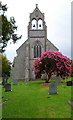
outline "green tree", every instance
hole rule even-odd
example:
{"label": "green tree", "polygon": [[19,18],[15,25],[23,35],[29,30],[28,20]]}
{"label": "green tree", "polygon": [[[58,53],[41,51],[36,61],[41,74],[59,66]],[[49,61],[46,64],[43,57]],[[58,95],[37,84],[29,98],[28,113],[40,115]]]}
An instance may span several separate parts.
{"label": "green tree", "polygon": [[2,55],[0,55],[0,58],[2,58],[2,77],[5,75],[10,76],[11,67],[11,63],[7,58],[6,56]]}
{"label": "green tree", "polygon": [[10,17],[10,22],[5,15],[5,13],[7,10],[7,3],[6,5],[2,5],[1,1],[0,3],[0,51],[2,54],[5,50],[5,46],[6,47],[9,40],[12,39],[13,43],[17,43],[15,42],[22,37],[22,35],[18,37],[19,36],[15,33],[17,29],[17,26],[15,25],[16,21],[15,21],[14,17]]}
{"label": "green tree", "polygon": [[2,55],[0,53],[0,77],[2,77]]}
{"label": "green tree", "polygon": [[2,74],[2,78],[4,75],[10,76],[11,67],[11,63],[7,58],[5,55],[0,54],[0,59],[1,63],[0,61],[0,67],[2,65],[1,69],[2,67],[2,72],[1,70]]}

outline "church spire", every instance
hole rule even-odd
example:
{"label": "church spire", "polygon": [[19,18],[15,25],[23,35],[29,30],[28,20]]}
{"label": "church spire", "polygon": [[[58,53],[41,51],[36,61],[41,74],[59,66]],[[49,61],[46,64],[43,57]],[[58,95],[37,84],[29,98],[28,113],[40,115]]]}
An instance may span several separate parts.
{"label": "church spire", "polygon": [[36,8],[38,8],[38,4],[36,4]]}

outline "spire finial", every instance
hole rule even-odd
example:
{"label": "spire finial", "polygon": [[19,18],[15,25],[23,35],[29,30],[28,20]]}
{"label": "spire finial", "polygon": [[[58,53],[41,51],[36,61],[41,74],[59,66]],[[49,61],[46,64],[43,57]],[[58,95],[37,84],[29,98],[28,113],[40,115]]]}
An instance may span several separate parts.
{"label": "spire finial", "polygon": [[38,6],[38,4],[36,4],[36,9]]}

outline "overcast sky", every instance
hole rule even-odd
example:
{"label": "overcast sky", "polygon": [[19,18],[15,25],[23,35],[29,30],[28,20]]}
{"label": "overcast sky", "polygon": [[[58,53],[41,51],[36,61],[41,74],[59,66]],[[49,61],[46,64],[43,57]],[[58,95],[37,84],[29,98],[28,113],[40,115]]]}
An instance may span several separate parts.
{"label": "overcast sky", "polygon": [[18,35],[22,35],[22,38],[14,45],[15,44],[10,44],[10,41],[6,49],[5,55],[6,54],[8,59],[11,61],[13,61],[14,56],[16,56],[16,49],[18,49],[22,44],[26,39],[27,41],[28,36],[27,35],[28,31],[27,26],[28,26],[29,18],[30,13],[32,13],[36,6],[34,5],[38,4],[38,6],[41,12],[45,14],[45,20],[47,27],[47,38],[58,48],[61,53],[62,51],[62,54],[70,58],[71,58],[71,1],[73,0],[2,0],[3,5],[4,4],[7,4],[8,8],[8,12],[7,10],[6,14],[8,18],[8,19],[12,16],[14,16],[16,21],[16,25],[18,26],[18,32],[17,30]]}

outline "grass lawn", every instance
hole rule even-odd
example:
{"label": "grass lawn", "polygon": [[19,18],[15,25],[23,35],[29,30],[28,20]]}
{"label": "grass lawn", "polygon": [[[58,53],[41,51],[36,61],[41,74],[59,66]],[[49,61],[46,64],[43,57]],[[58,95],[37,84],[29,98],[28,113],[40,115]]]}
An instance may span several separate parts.
{"label": "grass lawn", "polygon": [[[0,85],[0,119],[2,116],[2,104],[1,106],[2,100],[2,86]],[[0,83],[2,82],[0,79]]]}
{"label": "grass lawn", "polygon": [[[5,118],[71,118],[71,107],[68,103],[68,100],[71,100],[71,86],[66,86],[66,84],[58,84],[57,87],[58,94],[56,95],[50,95],[48,94],[49,90],[49,85],[41,84],[42,83],[46,82],[44,81],[28,81],[26,82],[19,82],[18,85],[13,85],[12,83],[12,92],[4,92],[5,89],[3,87],[3,95],[2,93],[3,98],[3,102],[5,102],[5,103],[3,104],[2,111],[2,117]],[[22,83],[25,85],[20,85]],[[5,101],[6,100],[7,100],[6,103]]]}

